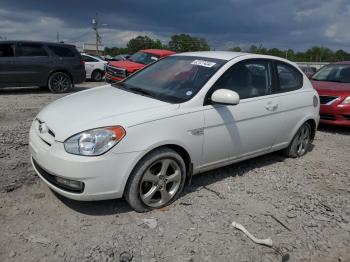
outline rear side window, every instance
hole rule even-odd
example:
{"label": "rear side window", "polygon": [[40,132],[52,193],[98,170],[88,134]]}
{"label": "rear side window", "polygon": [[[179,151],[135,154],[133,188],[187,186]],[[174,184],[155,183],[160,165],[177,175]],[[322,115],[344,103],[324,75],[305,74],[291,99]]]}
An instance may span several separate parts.
{"label": "rear side window", "polygon": [[51,51],[56,55],[60,57],[74,57],[75,55],[73,51],[66,47],[60,46],[50,45],[52,46],[48,46]]}
{"label": "rear side window", "polygon": [[271,90],[271,63],[266,60],[247,60],[234,65],[224,73],[214,85],[210,95],[216,90],[221,89],[227,89],[232,90],[238,93],[241,99],[256,97],[260,96],[269,95]]}
{"label": "rear side window", "polygon": [[82,55],[83,61],[86,62],[100,62],[98,60],[93,58],[89,56]]}
{"label": "rear side window", "polygon": [[16,56],[48,56],[47,52],[46,51],[41,44],[22,43],[17,46]]}
{"label": "rear side window", "polygon": [[279,90],[276,91],[279,92],[284,92],[296,90],[302,87],[303,83],[303,77],[302,75],[297,69],[290,65],[283,63],[278,62],[276,63],[277,67],[277,73],[279,85]]}
{"label": "rear side window", "polygon": [[0,44],[0,57],[13,57],[14,55],[14,44]]}

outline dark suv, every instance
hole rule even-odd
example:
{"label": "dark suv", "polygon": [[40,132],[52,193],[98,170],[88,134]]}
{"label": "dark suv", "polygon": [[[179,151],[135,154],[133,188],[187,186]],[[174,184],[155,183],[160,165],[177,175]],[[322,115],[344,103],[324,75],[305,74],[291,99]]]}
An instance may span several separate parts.
{"label": "dark suv", "polygon": [[66,44],[43,42],[21,41],[0,41],[0,87],[31,86],[48,87],[53,93],[60,93],[69,91],[75,84],[85,81],[85,70],[84,63],[81,56],[74,46]]}

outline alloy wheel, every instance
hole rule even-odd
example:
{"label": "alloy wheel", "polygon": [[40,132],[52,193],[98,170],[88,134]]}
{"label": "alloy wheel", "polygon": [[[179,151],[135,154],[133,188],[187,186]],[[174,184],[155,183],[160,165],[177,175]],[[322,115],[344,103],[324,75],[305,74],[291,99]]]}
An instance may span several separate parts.
{"label": "alloy wheel", "polygon": [[139,191],[142,202],[146,205],[151,207],[156,208],[166,205],[176,194],[180,187],[182,178],[180,166],[176,161],[172,159],[167,158],[159,160],[151,165],[146,171],[143,176],[140,183],[140,187]]}
{"label": "alloy wheel", "polygon": [[51,80],[51,89],[55,90],[57,92],[64,92],[68,90],[71,86],[71,81],[69,77],[67,75],[63,74],[56,74]]}
{"label": "alloy wheel", "polygon": [[309,125],[303,125],[300,129],[298,133],[295,145],[297,150],[296,151],[298,156],[301,156],[305,154],[307,150],[309,142],[310,142],[310,129]]}

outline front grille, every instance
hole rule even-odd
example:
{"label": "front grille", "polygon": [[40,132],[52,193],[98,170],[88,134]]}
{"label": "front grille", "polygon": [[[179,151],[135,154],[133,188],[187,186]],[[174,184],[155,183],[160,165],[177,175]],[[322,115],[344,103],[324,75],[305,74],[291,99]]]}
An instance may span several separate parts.
{"label": "front grille", "polygon": [[320,119],[327,120],[336,120],[336,117],[334,115],[328,114],[320,114]]}
{"label": "front grille", "polygon": [[121,78],[125,78],[126,76],[126,70],[124,69],[115,67],[108,65],[106,68],[106,72],[111,75],[117,77]]}
{"label": "front grille", "polygon": [[323,104],[328,105],[332,103],[332,102],[338,98],[337,96],[319,96],[320,98],[320,104]]}
{"label": "front grille", "polygon": [[343,116],[345,119],[350,121],[350,115],[343,115]]}
{"label": "front grille", "polygon": [[35,168],[40,174],[42,176],[49,182],[58,188],[59,188],[66,191],[74,193],[82,193],[84,190],[84,185],[83,188],[80,190],[76,190],[69,187],[65,187],[64,185],[60,184],[58,184],[56,180],[54,175],[52,175],[45,170],[36,162],[34,158],[32,158],[33,164]]}

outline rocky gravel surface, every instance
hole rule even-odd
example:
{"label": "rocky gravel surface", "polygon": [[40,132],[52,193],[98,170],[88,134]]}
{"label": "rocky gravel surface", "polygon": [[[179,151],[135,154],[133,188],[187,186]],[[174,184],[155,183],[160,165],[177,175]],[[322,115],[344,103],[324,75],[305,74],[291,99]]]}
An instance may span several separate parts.
{"label": "rocky gravel surface", "polygon": [[[310,152],[300,159],[289,159],[275,153],[209,172],[194,177],[191,185],[186,188],[180,199],[167,208],[143,214],[133,212],[123,200],[114,200],[94,202],[79,202],[66,199],[53,193],[37,178],[29,162],[28,143],[28,131],[31,121],[42,107],[61,96],[31,88],[0,89],[0,261],[180,261],[288,261],[350,261],[350,128],[320,127]],[[256,244],[231,225],[232,221],[240,223],[256,237],[273,239],[274,249]],[[93,87],[93,82],[81,85],[77,91]]]}

